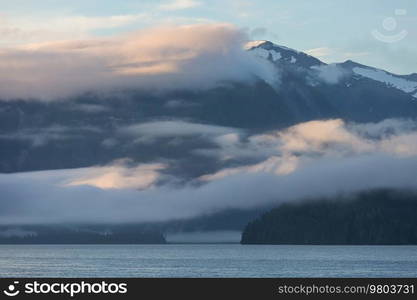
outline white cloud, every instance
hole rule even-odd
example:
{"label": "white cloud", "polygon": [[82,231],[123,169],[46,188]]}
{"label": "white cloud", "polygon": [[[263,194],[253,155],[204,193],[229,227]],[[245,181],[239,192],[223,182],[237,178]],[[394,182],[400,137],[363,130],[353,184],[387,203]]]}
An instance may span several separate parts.
{"label": "white cloud", "polygon": [[[388,119],[378,123],[358,124],[347,124],[339,119],[323,121],[312,121],[298,124],[287,129],[249,137],[246,144],[237,139],[231,140],[227,143],[219,143],[221,150],[213,150],[208,153],[222,157],[234,158],[257,157],[261,161],[255,164],[223,169],[213,174],[202,175],[199,180],[208,181],[215,180],[236,174],[265,172],[280,175],[287,175],[319,159],[332,157],[337,158],[353,157],[361,155],[377,154],[382,155],[392,155],[396,157],[412,157],[417,156],[417,142],[416,123],[409,120],[402,120]],[[206,154],[208,152],[200,152]]]}
{"label": "white cloud", "polygon": [[345,128],[345,122],[340,119],[334,119],[336,120],[320,121],[312,121],[296,125],[278,134],[279,138],[282,143],[281,150],[285,152],[310,152],[327,151],[331,148],[336,146],[341,149],[348,149],[349,152],[353,149],[360,151],[365,151],[371,149],[368,141],[362,139]]}
{"label": "white cloud", "polygon": [[153,187],[163,176],[160,172],[166,169],[168,165],[160,163],[134,164],[128,159],[119,159],[107,165],[101,166],[96,166],[64,170],[57,170],[39,171],[16,173],[15,177],[23,181],[35,179],[40,182],[48,182],[58,187],[64,187],[87,186],[93,187],[104,190],[113,189],[128,189],[141,190]]}
{"label": "white cloud", "polygon": [[226,81],[252,81],[260,77],[267,82],[276,82],[276,69],[268,62],[254,57],[242,49],[246,37],[244,32],[231,25],[223,24],[199,24],[193,25],[162,27],[149,29],[117,37],[64,42],[42,43],[18,49],[11,49],[0,51],[0,71],[3,75],[0,79],[0,98],[40,98],[47,99],[62,98],[87,91],[111,91],[130,88],[159,89],[163,90],[187,88],[198,89],[210,88]]}
{"label": "white cloud", "polygon": [[338,119],[323,121],[313,121],[299,124],[277,134],[276,136],[280,144],[279,149],[285,153],[318,153],[336,155],[350,155],[360,153],[384,153],[402,156],[406,153],[413,155],[417,155],[417,147],[415,147],[417,140],[416,123],[410,120],[402,120],[388,119],[378,123],[350,124]]}
{"label": "white cloud", "polygon": [[160,173],[159,172],[167,167],[166,165],[158,163],[150,164],[143,164],[132,167],[128,167],[123,164],[123,162],[118,162],[111,165],[99,167],[89,167],[91,168],[78,169],[76,176],[68,180],[65,184],[67,186],[75,186],[86,185],[96,187],[102,189],[146,189],[152,187],[160,177]]}
{"label": "white cloud", "polygon": [[336,84],[347,75],[347,72],[341,67],[336,64],[327,64],[329,65],[312,66],[311,68],[317,72],[317,77],[322,81],[329,84]]}

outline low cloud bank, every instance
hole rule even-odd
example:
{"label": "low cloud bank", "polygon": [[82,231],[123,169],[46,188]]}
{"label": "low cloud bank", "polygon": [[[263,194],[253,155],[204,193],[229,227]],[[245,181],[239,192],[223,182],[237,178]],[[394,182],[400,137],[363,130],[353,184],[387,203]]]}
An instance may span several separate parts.
{"label": "low cloud bank", "polygon": [[153,90],[186,89],[204,89],[213,87],[225,81],[245,81],[250,82],[260,78],[272,84],[277,81],[276,71],[268,61],[257,58],[243,49],[243,45],[248,39],[244,31],[228,24],[200,24],[152,28],[121,36],[107,38],[62,42],[52,42],[32,45],[14,49],[3,49],[0,53],[0,99],[14,99],[18,98],[29,99],[39,98],[48,100],[65,98],[89,91],[98,92],[115,91],[127,89],[149,89]]}
{"label": "low cloud bank", "polygon": [[242,157],[259,158],[259,163],[228,168],[192,180],[181,186],[175,185],[175,174],[170,174],[170,165],[158,163],[135,165],[127,161],[119,161],[107,166],[80,169],[31,172],[0,175],[0,190],[3,196],[0,205],[0,224],[21,224],[73,222],[94,223],[155,222],[191,218],[228,209],[248,209],[311,198],[356,192],[367,189],[384,188],[417,189],[417,140],[416,125],[413,121],[391,120],[369,124],[347,124],[340,120],[304,122],[284,130],[265,133],[260,135],[246,136],[242,133],[228,133],[215,139],[220,139],[218,152],[204,153],[200,155],[216,155],[221,159],[227,156],[231,159]]}

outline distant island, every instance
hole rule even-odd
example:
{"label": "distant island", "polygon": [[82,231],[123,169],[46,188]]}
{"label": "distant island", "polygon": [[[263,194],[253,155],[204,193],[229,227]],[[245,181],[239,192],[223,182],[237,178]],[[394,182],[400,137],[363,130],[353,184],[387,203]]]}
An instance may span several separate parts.
{"label": "distant island", "polygon": [[241,244],[274,244],[327,245],[398,245],[417,244],[417,193],[409,191],[381,190],[361,192],[353,197],[342,196],[329,199],[318,199],[296,203],[284,204],[270,211],[248,224],[242,233]]}
{"label": "distant island", "polygon": [[160,231],[138,225],[83,225],[34,225],[28,226],[0,226],[0,244],[166,244],[165,238]]}

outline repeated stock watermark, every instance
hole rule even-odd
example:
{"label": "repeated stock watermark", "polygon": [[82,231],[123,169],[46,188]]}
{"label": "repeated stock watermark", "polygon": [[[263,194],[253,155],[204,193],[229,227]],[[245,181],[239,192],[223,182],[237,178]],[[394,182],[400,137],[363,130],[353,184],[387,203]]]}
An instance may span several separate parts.
{"label": "repeated stock watermark", "polygon": [[404,29],[398,29],[398,23],[397,18],[403,17],[408,14],[406,9],[395,9],[394,13],[396,17],[388,17],[384,19],[382,23],[383,30],[381,33],[380,29],[372,29],[371,33],[375,39],[385,43],[395,43],[400,41],[407,37],[408,31]]}

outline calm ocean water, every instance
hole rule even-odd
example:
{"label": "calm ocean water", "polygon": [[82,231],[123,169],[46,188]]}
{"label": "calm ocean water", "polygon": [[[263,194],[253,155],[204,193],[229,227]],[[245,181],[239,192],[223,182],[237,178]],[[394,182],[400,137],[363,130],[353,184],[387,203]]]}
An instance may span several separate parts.
{"label": "calm ocean water", "polygon": [[0,245],[0,277],[165,277],[417,277],[417,246],[278,246],[226,245],[170,245],[16,245]]}

